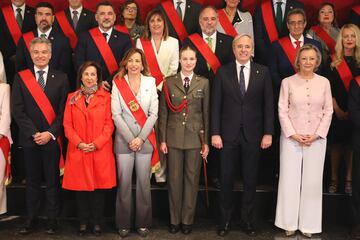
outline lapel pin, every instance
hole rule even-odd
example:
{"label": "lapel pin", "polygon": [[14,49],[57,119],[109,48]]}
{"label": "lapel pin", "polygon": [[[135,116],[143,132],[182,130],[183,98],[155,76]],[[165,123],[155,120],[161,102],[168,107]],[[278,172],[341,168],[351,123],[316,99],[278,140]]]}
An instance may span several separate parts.
{"label": "lapel pin", "polygon": [[[114,34],[114,37],[117,38],[117,34]],[[111,36],[110,35],[110,37],[111,37]]]}
{"label": "lapel pin", "polygon": [[218,41],[221,43],[222,43],[222,40]]}
{"label": "lapel pin", "polygon": [[176,95],[172,94],[171,96],[174,97]]}
{"label": "lapel pin", "polygon": [[83,16],[87,16],[87,14],[85,13],[83,13]]}
{"label": "lapel pin", "polygon": [[54,37],[50,37],[50,40],[54,40]]}
{"label": "lapel pin", "polygon": [[260,71],[256,70],[256,73],[259,74],[259,72]]}
{"label": "lapel pin", "polygon": [[187,8],[190,8],[190,5],[188,5]]}
{"label": "lapel pin", "polygon": [[30,13],[29,9],[28,11],[27,9],[26,13]]}
{"label": "lapel pin", "polygon": [[290,6],[290,9],[293,9],[293,6]]}
{"label": "lapel pin", "polygon": [[56,76],[52,75],[50,76],[53,78]]}

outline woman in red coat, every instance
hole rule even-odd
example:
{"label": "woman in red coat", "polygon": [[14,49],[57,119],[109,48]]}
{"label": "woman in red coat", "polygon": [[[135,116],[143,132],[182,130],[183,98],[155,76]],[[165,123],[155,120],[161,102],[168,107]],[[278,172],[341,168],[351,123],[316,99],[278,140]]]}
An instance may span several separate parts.
{"label": "woman in red coat", "polygon": [[81,88],[73,93],[69,94],[65,109],[64,118],[64,127],[65,135],[69,141],[67,153],[63,183],[63,188],[70,190],[76,191],[76,196],[78,211],[78,215],[80,222],[79,231],[79,235],[84,235],[87,230],[87,225],[89,221],[93,224],[93,232],[96,236],[101,234],[100,222],[103,214],[104,204],[104,193],[103,189],[110,189],[116,186],[116,177],[115,162],[112,148],[112,135],[114,127],[111,115],[110,94],[101,88],[101,73],[100,66],[94,62],[85,62],[79,67],[77,81]]}

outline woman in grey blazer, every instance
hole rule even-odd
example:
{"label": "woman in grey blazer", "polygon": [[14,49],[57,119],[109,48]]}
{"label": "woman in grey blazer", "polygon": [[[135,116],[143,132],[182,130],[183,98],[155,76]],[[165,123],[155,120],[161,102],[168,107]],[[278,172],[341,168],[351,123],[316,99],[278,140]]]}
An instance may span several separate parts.
{"label": "woman in grey blazer", "polygon": [[[149,141],[149,135],[153,134],[153,127],[157,119],[158,107],[158,97],[154,78],[148,76],[148,69],[145,57],[142,50],[131,48],[125,55],[120,65],[120,72],[115,76],[112,90],[111,105],[113,118],[116,128],[114,151],[117,159],[118,177],[118,184],[116,206],[116,226],[121,237],[127,236],[131,227],[132,179],[133,168],[135,167],[136,175],[136,197],[135,220],[135,227],[141,236],[146,236],[149,232],[148,228],[151,226],[152,216],[150,184],[150,174],[152,165],[153,143]],[[146,121],[142,124],[136,116],[137,111],[142,109],[146,116]]]}

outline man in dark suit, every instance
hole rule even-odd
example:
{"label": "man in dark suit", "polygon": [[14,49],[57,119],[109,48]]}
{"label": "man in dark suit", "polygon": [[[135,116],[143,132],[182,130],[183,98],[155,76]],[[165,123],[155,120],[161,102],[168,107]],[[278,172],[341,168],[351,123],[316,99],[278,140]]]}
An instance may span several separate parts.
{"label": "man in dark suit", "polygon": [[[95,17],[98,24],[98,27],[92,29],[80,35],[78,44],[75,53],[76,65],[77,69],[83,62],[91,60],[99,63],[102,68],[102,76],[111,86],[112,80],[112,76],[118,69],[117,64],[120,62],[127,50],[131,48],[132,44],[129,35],[120,32],[113,28],[116,20],[116,16],[113,5],[108,2],[102,2],[97,5]],[[105,38],[97,39],[97,35],[103,35]],[[114,61],[109,62],[110,58]],[[105,45],[96,45],[101,43]]]}
{"label": "man in dark suit", "polygon": [[69,74],[71,69],[72,62],[71,57],[71,50],[70,45],[68,40],[62,33],[58,32],[53,28],[54,16],[54,10],[53,6],[49,3],[45,2],[41,2],[36,5],[35,12],[35,19],[37,26],[37,28],[31,32],[26,33],[20,38],[18,46],[16,53],[16,71],[19,71],[33,67],[33,64],[29,49],[28,50],[29,43],[33,37],[40,37],[48,39],[51,41],[52,55],[49,65],[55,69]]}
{"label": "man in dark suit", "polygon": [[30,44],[30,52],[32,60],[35,63],[33,67],[19,72],[15,75],[13,85],[11,100],[12,115],[18,125],[20,130],[19,139],[19,144],[24,148],[24,154],[26,174],[26,204],[28,217],[24,225],[20,230],[19,234],[27,234],[31,232],[34,226],[40,205],[41,189],[42,176],[45,181],[46,190],[45,191],[46,199],[45,203],[46,207],[48,220],[47,233],[54,234],[56,230],[57,224],[56,219],[59,212],[59,190],[60,186],[59,175],[59,163],[61,151],[57,139],[62,133],[62,124],[64,108],[68,91],[68,82],[66,74],[55,70],[49,66],[49,62],[52,55],[50,40],[43,38],[34,38]]}
{"label": "man in dark suit", "polygon": [[[12,84],[13,77],[15,73],[15,61],[16,47],[18,43],[15,36],[15,28],[19,29],[21,33],[25,33],[32,30],[36,27],[35,18],[34,20],[35,9],[32,8],[25,4],[25,0],[12,0],[12,5],[8,7],[3,7],[0,12],[0,51],[2,52],[4,59],[4,63],[6,71],[8,82]],[[6,14],[7,8],[11,8],[12,18],[16,20],[18,26],[13,26],[10,24],[9,17],[6,18],[4,14]]]}
{"label": "man in dark suit", "polygon": [[[296,0],[269,0],[264,2],[255,9],[254,18],[254,30],[255,52],[255,61],[261,64],[266,65],[268,64],[267,60],[269,47],[270,47],[271,43],[279,38],[286,36],[289,33],[286,24],[286,19],[289,11],[296,8],[300,8],[304,9],[304,4]],[[265,22],[266,17],[268,17],[270,21],[274,24],[275,28],[273,29],[276,39],[270,37],[266,26],[272,24]],[[265,8],[268,4],[269,9]],[[271,17],[268,16],[271,14]]]}
{"label": "man in dark suit", "polygon": [[[195,73],[206,78],[212,83],[217,69],[207,63],[213,60],[212,58],[216,58],[220,65],[226,64],[230,62],[234,59],[232,52],[231,46],[233,38],[229,36],[216,31],[216,27],[218,23],[218,17],[216,9],[210,5],[201,10],[199,18],[199,23],[201,30],[201,35],[198,36],[200,43],[198,44],[194,43],[191,39],[193,36],[200,35],[196,33],[191,35],[184,40],[184,46],[190,46],[198,50],[196,66],[194,70]],[[219,173],[218,151],[215,149],[211,149],[210,152],[208,162],[208,176],[211,184],[216,188],[220,188]],[[206,56],[202,53],[202,49],[210,48],[210,58]]]}
{"label": "man in dark suit", "polygon": [[241,218],[243,230],[250,236],[257,234],[254,227],[255,215],[254,211],[255,201],[257,172],[261,149],[265,149],[271,146],[274,129],[273,123],[274,117],[272,85],[267,67],[250,61],[253,46],[251,37],[247,35],[238,35],[233,42],[233,50],[236,60],[228,64],[221,66],[217,72],[212,85],[211,100],[211,138],[212,144],[215,148],[220,149],[221,179],[220,201],[221,221],[217,234],[224,237],[229,231],[233,207],[232,198],[232,192],[235,172],[234,168],[237,161],[241,160],[241,164],[244,188],[242,199],[241,212]]}
{"label": "man in dark suit", "polygon": [[[173,1],[168,1],[173,4],[173,6],[181,20],[183,25],[185,28],[188,35],[198,32],[200,32],[200,27],[198,22],[201,9],[201,5],[191,0],[171,0]],[[169,19],[174,17],[167,11],[166,10],[162,4],[159,4],[158,7],[164,13],[166,20],[169,32],[169,35],[180,40],[181,43],[182,41],[179,37],[177,32],[180,31],[174,27],[171,21]]]}
{"label": "man in dark suit", "polygon": [[360,4],[355,6],[354,6],[351,11],[350,14],[349,19],[349,23],[353,23],[354,24],[360,28]]}

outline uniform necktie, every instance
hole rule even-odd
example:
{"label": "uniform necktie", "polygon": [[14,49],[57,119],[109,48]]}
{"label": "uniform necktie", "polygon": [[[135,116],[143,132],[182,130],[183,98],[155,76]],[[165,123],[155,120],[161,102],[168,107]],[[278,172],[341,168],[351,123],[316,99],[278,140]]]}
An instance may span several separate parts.
{"label": "uniform necktie", "polygon": [[190,79],[187,77],[185,77],[184,80],[184,86],[186,93],[188,92],[190,85]]}
{"label": "uniform necktie", "polygon": [[46,37],[47,37],[45,33],[41,33],[43,34],[40,34],[40,36],[42,39],[46,39]]}
{"label": "uniform necktie", "polygon": [[102,33],[106,41],[107,41],[107,39],[108,33],[104,33],[106,32]]}
{"label": "uniform necktie", "polygon": [[182,1],[178,1],[177,4],[176,10],[181,20],[182,20],[182,10],[180,6],[182,3]]}
{"label": "uniform necktie", "polygon": [[279,1],[275,3],[277,4],[277,6],[275,19],[276,21],[276,25],[278,32],[280,32],[282,28],[282,15],[283,15],[281,6],[283,2]]}
{"label": "uniform necktie", "polygon": [[245,81],[244,72],[243,70],[245,66],[241,66],[240,72],[239,75],[239,83],[241,95],[241,97],[244,97],[246,91],[245,88]]}
{"label": "uniform necktie", "polygon": [[73,19],[72,17],[73,25],[74,29],[76,29],[79,19],[78,16],[78,12],[79,11],[75,10],[71,13],[73,13]]}
{"label": "uniform necktie", "polygon": [[295,41],[296,47],[296,49],[297,51],[300,47],[301,41],[297,40]]}
{"label": "uniform necktie", "polygon": [[[210,37],[208,37],[206,38],[208,47],[212,50],[210,51],[214,51],[211,49],[213,49],[212,38]],[[207,63],[208,70],[210,70],[210,65]]]}
{"label": "uniform necktie", "polygon": [[22,29],[22,25],[23,21],[22,16],[21,14],[22,10],[21,8],[17,8],[16,11],[17,12],[16,16],[16,20],[20,28],[21,29]]}
{"label": "uniform necktie", "polygon": [[37,71],[37,72],[39,76],[38,77],[38,83],[42,89],[43,91],[45,87],[45,82],[43,74],[46,72],[44,71],[41,70]]}

